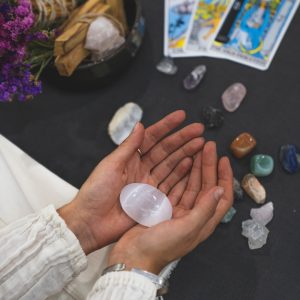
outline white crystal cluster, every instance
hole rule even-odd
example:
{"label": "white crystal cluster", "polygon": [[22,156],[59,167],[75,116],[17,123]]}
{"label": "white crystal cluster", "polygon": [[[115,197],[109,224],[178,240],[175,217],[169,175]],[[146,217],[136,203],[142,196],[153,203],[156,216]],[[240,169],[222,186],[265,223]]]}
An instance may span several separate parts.
{"label": "white crystal cluster", "polygon": [[247,220],[242,223],[242,235],[248,238],[248,245],[251,250],[258,249],[262,247],[266,244],[269,232],[265,225],[266,225],[272,220],[274,207],[272,202],[270,202],[257,209],[251,209],[250,215],[252,219]]}
{"label": "white crystal cluster", "polygon": [[108,132],[111,138],[115,144],[119,145],[129,136],[137,122],[141,121],[143,114],[141,107],[135,103],[130,102],[117,110],[109,124],[108,128]]}
{"label": "white crystal cluster", "polygon": [[124,187],[121,192],[120,197],[121,206],[128,216],[129,216],[138,223],[143,225],[149,227],[153,226],[167,220],[170,220],[172,216],[172,206],[169,200],[166,195],[151,185],[139,183],[132,183]]}
{"label": "white crystal cluster", "polygon": [[120,47],[125,41],[124,37],[121,35],[120,31],[117,27],[112,20],[104,16],[100,16],[91,23],[88,30],[86,38],[85,47],[88,51],[89,49],[92,53],[92,60],[97,61],[105,57],[111,51]]}

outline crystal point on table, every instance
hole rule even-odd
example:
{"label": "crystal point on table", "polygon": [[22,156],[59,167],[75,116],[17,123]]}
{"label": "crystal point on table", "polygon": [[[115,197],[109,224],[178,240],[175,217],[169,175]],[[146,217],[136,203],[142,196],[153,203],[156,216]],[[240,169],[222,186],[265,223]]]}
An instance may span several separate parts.
{"label": "crystal point on table", "polygon": [[299,171],[300,169],[300,152],[299,148],[295,145],[291,144],[285,144],[287,145],[282,145],[280,148],[280,161],[283,168],[286,172],[293,174]]}
{"label": "crystal point on table", "polygon": [[262,247],[266,244],[269,232],[269,230],[263,225],[255,221],[255,220],[250,219],[243,222],[242,223],[242,235],[248,238],[248,243],[249,247],[251,250],[256,249],[258,249]]}
{"label": "crystal point on table", "polygon": [[120,196],[120,200],[121,206],[128,216],[129,216],[138,223],[148,227],[150,227],[167,220],[170,220],[172,216],[172,206],[167,196],[153,186],[147,184],[137,183],[133,183],[125,186],[122,190]]}
{"label": "crystal point on table", "polygon": [[175,64],[174,60],[172,58],[168,57],[163,57],[159,63],[158,63],[156,67],[159,72],[169,75],[174,75],[177,73],[178,69],[178,68]]}
{"label": "crystal point on table", "polygon": [[200,65],[198,66],[192,70],[192,72],[187,75],[183,81],[183,85],[186,90],[192,90],[196,88],[201,82],[205,74],[207,69],[205,65]]}
{"label": "crystal point on table", "polygon": [[241,83],[237,82],[229,86],[224,92],[222,96],[222,102],[225,109],[230,112],[233,112],[238,109],[238,108],[245,97],[247,93],[247,90],[245,86]]}
{"label": "crystal point on table", "polygon": [[249,174],[245,175],[242,181],[242,186],[243,188],[250,198],[251,198],[258,204],[262,204],[265,202],[266,198],[266,192],[263,186],[253,174]]}
{"label": "crystal point on table", "polygon": [[237,200],[241,200],[243,199],[243,195],[244,193],[240,183],[236,178],[234,178],[233,185],[234,195],[234,199]]}
{"label": "crystal point on table", "polygon": [[137,122],[141,121],[143,112],[140,106],[135,103],[131,102],[126,104],[117,110],[109,124],[108,128],[108,132],[111,138],[115,144],[119,145],[129,136]]}
{"label": "crystal point on table", "polygon": [[236,213],[236,209],[233,207],[231,207],[225,215],[221,221],[221,223],[229,223],[233,218]]}
{"label": "crystal point on table", "polygon": [[270,175],[273,171],[274,167],[274,161],[272,157],[268,155],[258,154],[259,155],[254,155],[251,159],[250,167],[252,175],[259,176],[261,177]]}
{"label": "crystal point on table", "polygon": [[250,214],[251,218],[255,221],[265,226],[266,225],[272,220],[273,216],[274,207],[272,202],[268,202],[268,203],[259,208],[255,208],[251,209]]}
{"label": "crystal point on table", "polygon": [[224,116],[221,110],[215,108],[211,106],[206,106],[208,107],[203,107],[201,111],[201,117],[202,121],[208,129],[209,128],[217,128],[222,126],[224,121]]}
{"label": "crystal point on table", "polygon": [[251,152],[255,147],[256,145],[256,141],[254,137],[251,134],[247,133],[243,133],[234,139],[230,146],[230,149],[235,157],[240,158],[244,157],[245,156]]}

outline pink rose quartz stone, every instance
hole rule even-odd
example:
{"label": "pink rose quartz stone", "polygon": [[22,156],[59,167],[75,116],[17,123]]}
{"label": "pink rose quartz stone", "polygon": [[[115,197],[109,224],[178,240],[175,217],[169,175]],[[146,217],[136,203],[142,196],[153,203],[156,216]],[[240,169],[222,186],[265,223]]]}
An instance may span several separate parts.
{"label": "pink rose quartz stone", "polygon": [[238,108],[245,97],[247,93],[247,90],[245,86],[241,83],[234,83],[225,90],[222,96],[222,102],[225,109],[230,112],[233,112],[238,109]]}

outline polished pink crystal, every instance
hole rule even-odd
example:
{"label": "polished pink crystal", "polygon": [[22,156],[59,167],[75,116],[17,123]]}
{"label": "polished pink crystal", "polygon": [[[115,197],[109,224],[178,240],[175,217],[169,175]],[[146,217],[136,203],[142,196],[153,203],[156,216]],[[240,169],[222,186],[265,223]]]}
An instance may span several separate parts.
{"label": "polished pink crystal", "polygon": [[236,110],[240,105],[244,98],[245,98],[247,91],[246,87],[241,83],[234,83],[225,90],[222,96],[222,102],[224,107],[227,111],[232,112]]}

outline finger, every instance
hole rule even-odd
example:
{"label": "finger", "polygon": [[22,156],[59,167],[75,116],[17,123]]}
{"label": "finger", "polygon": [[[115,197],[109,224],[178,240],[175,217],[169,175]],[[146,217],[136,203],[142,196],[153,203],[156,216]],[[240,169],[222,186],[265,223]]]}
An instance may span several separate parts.
{"label": "finger", "polygon": [[196,138],[188,142],[180,148],[171,154],[164,160],[158,165],[152,169],[151,174],[154,180],[157,184],[161,183],[173,170],[180,161],[187,157],[191,157],[201,149],[202,149],[204,143],[204,139],[202,138]]}
{"label": "finger", "polygon": [[214,215],[219,202],[224,193],[224,191],[223,187],[215,186],[203,194],[202,195],[198,194],[197,201],[194,207],[191,211],[191,217],[193,220],[194,226],[199,230],[201,230],[206,224]]}
{"label": "finger", "polygon": [[191,172],[189,178],[186,190],[185,191],[180,202],[180,205],[186,209],[189,209],[193,207],[196,199],[198,195],[201,190],[201,173],[202,157],[202,153],[198,152],[194,160]]}
{"label": "finger", "polygon": [[177,205],[181,199],[186,188],[188,182],[189,176],[187,175],[179,181],[171,190],[168,194],[168,198],[170,201],[173,207]]}
{"label": "finger", "polygon": [[147,167],[151,169],[157,165],[161,162],[167,157],[189,141],[195,138],[200,137],[203,132],[204,128],[202,124],[198,123],[193,124],[189,125],[175,133],[165,138],[151,149],[150,151],[143,156],[143,161]]}
{"label": "finger", "polygon": [[114,151],[112,153],[109,157],[110,160],[112,160],[120,166],[123,167],[128,161],[134,155],[138,152],[137,151],[141,145],[144,138],[144,131],[145,131],[143,126],[141,123],[137,123],[132,132],[126,140]]}
{"label": "finger", "polygon": [[145,136],[141,149],[142,152],[145,153],[148,151],[164,137],[177,127],[185,120],[186,116],[185,112],[183,110],[179,110],[169,114],[161,120],[149,127],[145,130]]}
{"label": "finger", "polygon": [[164,179],[162,183],[158,187],[163,193],[168,194],[171,189],[183,178],[184,178],[191,169],[193,164],[193,159],[189,157],[185,157],[182,161],[181,160],[175,168],[169,175],[169,176]]}
{"label": "finger", "polygon": [[217,155],[216,146],[215,142],[207,142],[205,146],[204,147],[202,157],[202,191],[206,191],[213,187],[217,185]]}
{"label": "finger", "polygon": [[233,174],[230,163],[229,159],[227,157],[223,157],[219,162],[218,169],[218,185],[224,188],[224,193],[221,199],[211,220],[207,223],[206,227],[203,231],[208,233],[208,235],[212,233],[215,229],[218,224],[220,223],[224,216],[233,204]]}

